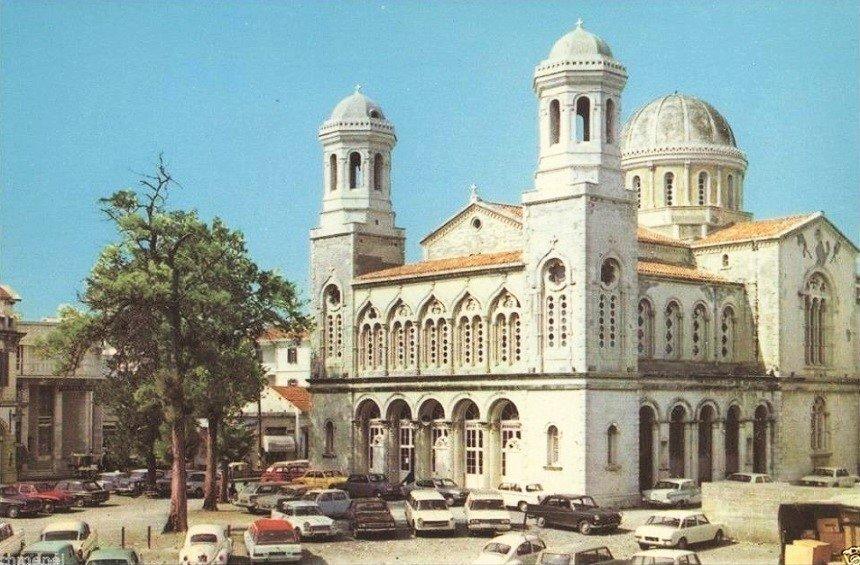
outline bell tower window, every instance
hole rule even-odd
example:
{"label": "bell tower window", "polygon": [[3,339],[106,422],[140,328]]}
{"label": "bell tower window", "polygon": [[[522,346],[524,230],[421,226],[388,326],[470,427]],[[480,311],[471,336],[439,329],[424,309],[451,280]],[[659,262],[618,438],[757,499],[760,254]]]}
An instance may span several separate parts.
{"label": "bell tower window", "polygon": [[335,154],[331,154],[329,160],[329,179],[330,191],[335,191],[337,188],[338,179],[337,170],[337,158]]}
{"label": "bell tower window", "polygon": [[585,142],[590,141],[590,122],[591,106],[589,97],[582,96],[576,102],[576,108],[575,127],[574,129],[576,142]]}
{"label": "bell tower window", "polygon": [[664,197],[666,206],[673,206],[674,177],[674,173],[668,172],[664,176]]}
{"label": "bell tower window", "polygon": [[703,206],[706,204],[706,193],[707,195],[709,181],[707,172],[703,171],[698,174],[698,205]]}
{"label": "bell tower window", "polygon": [[637,175],[633,177],[633,188],[636,192],[637,196],[637,208],[641,208],[642,204],[641,178]]}
{"label": "bell tower window", "polygon": [[351,152],[349,158],[349,188],[352,189],[358,188],[362,183],[362,162],[360,154],[356,152]]}
{"label": "bell tower window", "polygon": [[550,145],[558,144],[560,140],[560,105],[559,100],[555,99],[550,102],[549,115],[549,120],[550,124],[549,131],[549,141]]}
{"label": "bell tower window", "polygon": [[383,159],[381,154],[377,153],[374,158],[373,181],[373,186],[375,190],[382,190],[383,178]]}
{"label": "bell tower window", "polygon": [[608,99],[606,103],[605,114],[605,139],[607,144],[611,144],[615,141],[614,137],[615,125],[615,104],[612,99]]}

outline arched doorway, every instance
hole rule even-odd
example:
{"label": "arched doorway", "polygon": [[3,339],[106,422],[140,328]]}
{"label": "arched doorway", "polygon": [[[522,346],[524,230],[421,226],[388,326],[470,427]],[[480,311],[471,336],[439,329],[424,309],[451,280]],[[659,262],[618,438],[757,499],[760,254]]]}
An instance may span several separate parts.
{"label": "arched doorway", "polygon": [[484,482],[485,462],[485,431],[484,426],[480,419],[480,412],[477,405],[471,399],[464,399],[457,403],[453,411],[453,418],[452,431],[454,436],[453,441],[455,448],[454,458],[455,470],[455,476],[465,488],[481,488],[486,486]]}
{"label": "arched doorway", "polygon": [[368,472],[384,472],[386,453],[385,438],[385,428],[382,423],[380,409],[376,402],[371,399],[365,399],[357,406],[355,418],[359,433],[358,449],[356,454],[360,461],[358,467]]}
{"label": "arched doorway", "polygon": [[686,456],[686,428],[687,412],[683,405],[676,405],[672,410],[670,414],[669,447],[669,458],[670,476],[680,478],[685,476],[686,472],[685,458]]}
{"label": "arched doorway", "polygon": [[713,480],[713,428],[716,417],[716,411],[712,405],[706,404],[700,410],[698,429],[698,477],[700,482],[709,482]]}
{"label": "arched doorway", "polygon": [[764,405],[759,405],[754,412],[753,435],[753,471],[757,473],[768,473],[768,426],[770,414],[768,408]]}
{"label": "arched doorway", "polygon": [[392,433],[392,450],[391,465],[393,478],[399,481],[403,480],[414,470],[415,454],[415,426],[412,420],[411,411],[405,400],[396,398],[389,406],[386,419],[390,422]]}
{"label": "arched doorway", "polygon": [[725,449],[726,475],[738,472],[740,468],[739,465],[740,413],[740,409],[738,405],[733,405],[727,410],[725,425]]}
{"label": "arched doorway", "polygon": [[414,438],[416,445],[416,456],[415,460],[416,478],[435,477],[452,478],[450,428],[449,422],[446,421],[444,409],[439,401],[431,398],[424,401],[418,409],[418,418],[420,426]]}
{"label": "arched doorway", "polygon": [[651,489],[655,483],[654,470],[654,429],[657,418],[655,411],[651,406],[644,405],[640,407],[639,416],[639,485],[640,491]]}
{"label": "arched doorway", "polygon": [[508,481],[524,481],[524,467],[522,458],[521,439],[522,435],[520,419],[517,407],[514,403],[504,398],[494,403],[489,412],[489,420],[492,425],[488,428],[490,436],[487,446],[492,446],[492,451],[487,454],[488,471],[490,486],[494,486],[501,482]]}

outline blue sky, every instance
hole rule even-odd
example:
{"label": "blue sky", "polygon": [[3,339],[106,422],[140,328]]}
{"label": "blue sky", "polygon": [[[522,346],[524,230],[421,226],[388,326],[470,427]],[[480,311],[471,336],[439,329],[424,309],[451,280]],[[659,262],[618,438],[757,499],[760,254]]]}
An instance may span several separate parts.
{"label": "blue sky", "polygon": [[134,171],[147,171],[161,150],[184,188],[176,192],[172,205],[197,208],[205,217],[218,215],[245,232],[252,254],[263,267],[277,268],[304,287],[307,276],[308,230],[315,224],[320,200],[322,165],[316,130],[336,103],[360,82],[396,125],[399,141],[394,157],[393,190],[399,225],[408,229],[408,259],[418,259],[418,240],[466,201],[472,181],[485,199],[516,201],[531,180],[536,160],[536,104],[531,88],[532,69],[578,18],[609,43],[630,74],[621,109],[625,118],[650,99],[676,90],[705,98],[726,116],[750,162],[745,186],[746,208],[760,218],[822,209],[855,243],[860,226],[858,190],[860,183],[860,114],[858,88],[860,9],[856,2],[406,2],[1,2],[2,55],[0,241],[0,279],[23,295],[20,311],[27,319],[53,315],[59,304],[73,302],[101,247],[116,236],[95,205],[98,198],[135,182]]}

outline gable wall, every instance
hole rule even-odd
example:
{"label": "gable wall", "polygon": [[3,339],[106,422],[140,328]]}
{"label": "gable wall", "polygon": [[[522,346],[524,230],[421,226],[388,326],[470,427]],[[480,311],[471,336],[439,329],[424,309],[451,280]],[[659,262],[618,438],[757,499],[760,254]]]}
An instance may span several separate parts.
{"label": "gable wall", "polygon": [[[454,218],[431,239],[423,244],[424,259],[429,260],[451,257],[516,250],[522,248],[521,228],[511,220],[478,207],[474,206]],[[480,228],[476,229],[471,223],[477,218],[481,223]]]}

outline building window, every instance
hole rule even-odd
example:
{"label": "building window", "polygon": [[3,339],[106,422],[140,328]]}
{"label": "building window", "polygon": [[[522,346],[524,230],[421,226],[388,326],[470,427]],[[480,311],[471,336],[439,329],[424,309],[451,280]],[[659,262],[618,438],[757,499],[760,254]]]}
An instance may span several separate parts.
{"label": "building window", "polygon": [[[323,340],[323,351],[326,359],[335,360],[342,358],[343,332],[342,314],[340,313],[341,303],[341,295],[337,285],[331,284],[325,290],[323,302],[325,326],[322,328]],[[292,362],[289,359],[289,350],[288,353],[288,362]]]}
{"label": "building window", "polygon": [[521,327],[519,311],[520,305],[517,299],[505,290],[497,300],[492,319],[492,364],[502,366],[511,366],[517,364],[521,359]]}
{"label": "building window", "polygon": [[380,321],[378,312],[374,307],[369,307],[360,319],[359,326],[359,354],[358,358],[360,370],[379,370],[383,368],[384,331]]}
{"label": "building window", "polygon": [[337,168],[337,158],[335,154],[331,154],[329,160],[329,175],[330,191],[335,191],[337,188],[338,179]]}
{"label": "building window", "polygon": [[735,314],[731,306],[727,306],[722,310],[720,329],[720,356],[723,361],[732,361],[734,356],[735,342],[736,338],[735,331]]}
{"label": "building window", "polygon": [[664,176],[664,200],[666,206],[673,206],[674,175],[674,174],[668,171]]}
{"label": "building window", "polygon": [[297,364],[298,360],[298,351],[296,347],[289,347],[287,351],[287,364]]}
{"label": "building window", "polygon": [[708,172],[703,171],[698,174],[698,204],[701,206],[705,205],[707,201],[707,195],[708,191],[709,181]]}
{"label": "building window", "polygon": [[652,357],[654,354],[654,311],[647,299],[643,298],[639,303],[639,316],[636,321],[637,325],[637,335],[639,343],[639,357]]}
{"label": "building window", "polygon": [[362,162],[360,154],[356,152],[352,152],[349,156],[349,188],[354,189],[360,187],[362,184]]}
{"label": "building window", "polygon": [[725,268],[729,267],[730,262],[729,261],[729,255],[727,254],[723,254],[722,257],[722,267]]}
{"label": "building window", "polygon": [[327,421],[325,424],[324,454],[325,455],[334,455],[335,428],[332,421]]}
{"label": "building window", "polygon": [[383,168],[384,164],[382,155],[377,153],[374,158],[373,183],[375,190],[382,190],[383,186]]}
{"label": "building window", "polygon": [[556,466],[559,461],[559,435],[558,428],[552,424],[547,430],[547,466]]}
{"label": "building window", "polygon": [[615,105],[614,100],[610,99],[606,100],[605,117],[605,139],[607,144],[612,144],[615,140]]}
{"label": "building window", "polygon": [[9,385],[9,378],[10,368],[9,355],[8,351],[2,351],[0,354],[0,387],[5,387]]}
{"label": "building window", "polygon": [[694,308],[693,316],[692,347],[693,360],[702,360],[706,359],[708,346],[708,322],[706,309],[704,305],[700,304]]}
{"label": "building window", "polygon": [[23,374],[25,361],[25,346],[18,344],[16,352],[16,374]]}
{"label": "building window", "polygon": [[726,206],[730,209],[735,209],[735,186],[734,179],[733,175],[729,174],[727,178],[727,189]]}
{"label": "building window", "polygon": [[466,474],[471,475],[483,475],[483,433],[478,424],[469,425],[468,422],[465,429],[466,441]]}
{"label": "building window", "polygon": [[549,141],[550,145],[558,144],[560,140],[560,105],[559,100],[555,99],[550,102],[549,113]]}
{"label": "building window", "polygon": [[591,112],[590,107],[590,98],[583,96],[576,100],[576,105],[575,128],[574,127],[575,139],[578,142],[585,142],[590,141],[590,116]]}
{"label": "building window", "polygon": [[830,446],[829,435],[829,415],[826,409],[826,403],[824,398],[820,396],[815,398],[812,408],[811,421],[811,448],[813,452],[821,452],[828,451]]}
{"label": "building window", "polygon": [[618,447],[619,439],[618,441],[619,432],[616,424],[611,424],[607,430],[607,467],[612,468],[617,468],[619,459],[618,452]]}
{"label": "building window", "polygon": [[548,261],[544,268],[543,279],[543,338],[545,347],[551,349],[566,347],[568,342],[569,320],[569,309],[566,284],[567,282],[566,269],[563,263],[557,259]]}
{"label": "building window", "polygon": [[807,365],[814,366],[825,365],[828,341],[827,322],[827,314],[829,306],[829,286],[820,273],[815,273],[807,280],[802,294],[803,298],[804,318],[804,341],[805,361]]}
{"label": "building window", "polygon": [[636,192],[637,196],[637,207],[641,209],[642,203],[642,197],[641,178],[637,175],[633,177],[633,188]]}
{"label": "building window", "polygon": [[664,348],[666,357],[670,359],[676,359],[680,358],[681,350],[681,309],[677,302],[673,301],[666,306],[665,313],[665,346]]}

